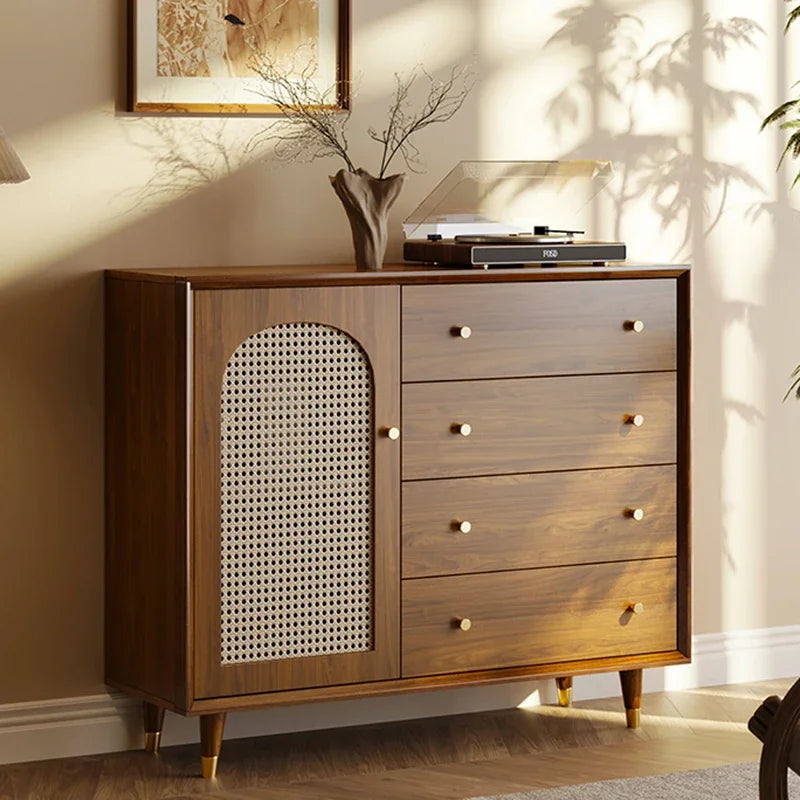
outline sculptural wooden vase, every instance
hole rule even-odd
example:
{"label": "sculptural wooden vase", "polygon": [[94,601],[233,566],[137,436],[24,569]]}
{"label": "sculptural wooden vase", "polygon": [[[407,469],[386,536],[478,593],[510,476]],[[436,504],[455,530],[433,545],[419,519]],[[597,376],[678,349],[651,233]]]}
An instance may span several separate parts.
{"label": "sculptural wooden vase", "polygon": [[387,225],[389,210],[399,195],[406,175],[398,174],[380,179],[374,177],[362,169],[352,172],[343,169],[329,179],[343,205],[351,226],[357,270],[381,270],[388,241]]}

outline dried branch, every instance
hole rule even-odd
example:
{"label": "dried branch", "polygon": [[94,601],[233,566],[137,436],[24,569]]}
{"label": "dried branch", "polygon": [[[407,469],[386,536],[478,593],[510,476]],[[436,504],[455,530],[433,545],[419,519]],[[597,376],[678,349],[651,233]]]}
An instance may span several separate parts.
{"label": "dried branch", "polygon": [[[378,178],[383,178],[394,158],[399,154],[412,172],[419,162],[419,150],[412,144],[411,137],[429,125],[449,121],[463,105],[475,82],[475,74],[471,68],[455,66],[445,80],[438,81],[423,68],[418,66],[408,77],[395,74],[396,84],[395,92],[390,108],[387,126],[380,133],[371,127],[367,133],[375,141],[384,145]],[[420,77],[428,81],[428,95],[419,108],[412,108],[411,100],[412,90]]]}
{"label": "dried branch", "polygon": [[251,141],[251,146],[266,141],[275,142],[275,155],[282,160],[313,160],[330,156],[341,158],[352,173],[356,169],[349,156],[346,128],[351,112],[337,108],[337,101],[343,87],[338,82],[322,91],[315,80],[317,66],[316,54],[310,47],[300,46],[293,55],[292,63],[279,62],[275,57],[266,54],[253,62],[252,67],[262,80],[262,86],[259,92],[282,118]]}
{"label": "dried branch", "polygon": [[[333,157],[342,159],[351,173],[357,170],[350,156],[346,130],[352,112],[342,110],[336,105],[344,87],[339,82],[322,91],[316,80],[317,64],[316,52],[311,45],[298,47],[290,58],[280,60],[273,55],[262,55],[253,59],[252,68],[261,79],[261,94],[281,118],[266,130],[255,136],[250,146],[272,141],[277,159],[288,161],[314,160],[318,158]],[[395,92],[389,107],[386,127],[381,132],[371,127],[367,131],[369,138],[383,146],[378,177],[382,180],[394,159],[399,155],[410,170],[419,172],[420,154],[411,137],[430,125],[450,120],[462,106],[474,85],[475,75],[471,67],[453,67],[447,79],[438,81],[420,66],[405,77],[396,74]],[[427,81],[427,97],[416,107],[411,97],[421,78]]]}

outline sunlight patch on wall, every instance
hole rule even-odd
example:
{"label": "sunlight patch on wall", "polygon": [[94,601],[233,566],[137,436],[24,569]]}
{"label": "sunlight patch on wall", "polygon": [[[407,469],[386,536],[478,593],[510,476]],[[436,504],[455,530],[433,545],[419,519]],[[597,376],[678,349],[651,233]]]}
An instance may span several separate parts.
{"label": "sunlight patch on wall", "polygon": [[0,289],[21,276],[51,264],[84,247],[136,222],[163,204],[174,201],[227,176],[242,166],[246,142],[261,122],[245,121],[227,130],[225,120],[146,118],[117,118],[106,106],[57,120],[43,128],[14,136],[16,146],[31,173],[31,180],[17,186],[0,188],[0,236],[3,252],[0,274]]}
{"label": "sunlight patch on wall", "polygon": [[558,158],[563,150],[564,135],[574,142],[581,136],[582,114],[570,115],[568,132],[551,123],[550,100],[566,81],[571,84],[580,67],[581,55],[577,50],[548,47],[547,42],[559,26],[557,15],[565,6],[564,0],[549,0],[532,4],[523,0],[501,0],[501,2],[482,2],[479,27],[481,61],[483,66],[480,86],[480,158],[511,160],[546,160]]}
{"label": "sunlight patch on wall", "polygon": [[764,419],[766,375],[760,345],[755,339],[747,304],[731,304],[737,315],[725,326],[722,345],[722,390],[726,432],[721,459],[722,527],[723,630],[727,630],[737,626],[755,628],[765,624],[764,613],[767,575],[764,536],[768,528],[766,501],[766,441]]}
{"label": "sunlight patch on wall", "polygon": [[653,190],[661,180],[665,198],[679,181],[663,174],[663,161],[677,155],[686,143],[679,140],[690,127],[691,111],[681,88],[664,71],[664,63],[677,74],[680,66],[664,58],[689,27],[690,17],[686,0],[675,0],[666,11],[663,2],[606,2],[561,0],[532,4],[514,0],[482,4],[481,51],[485,67],[481,85],[481,158],[558,159],[581,158],[613,160],[619,177],[596,212],[593,236],[628,240],[631,255],[670,261],[681,248],[686,231],[673,225],[674,213],[654,202]]}
{"label": "sunlight patch on wall", "polygon": [[709,1],[710,21],[706,23],[702,85],[698,87],[704,122],[703,183],[705,264],[699,265],[713,275],[719,319],[720,396],[718,409],[724,415],[719,466],[721,615],[722,629],[756,628],[766,623],[767,565],[766,542],[770,525],[767,495],[767,412],[774,404],[767,395],[768,375],[765,355],[767,279],[774,257],[774,223],[767,204],[774,185],[774,138],[758,133],[763,104],[771,102],[775,63],[769,40],[775,26],[775,4]]}
{"label": "sunlight patch on wall", "polygon": [[[416,65],[421,65],[429,72],[471,62],[474,55],[474,41],[476,22],[473,3],[468,0],[427,0],[382,16],[372,23],[360,26],[354,32],[354,72],[353,76],[358,100],[372,100],[383,97],[395,88],[395,73],[406,73]],[[360,65],[369,65],[368,71],[358,69]]]}

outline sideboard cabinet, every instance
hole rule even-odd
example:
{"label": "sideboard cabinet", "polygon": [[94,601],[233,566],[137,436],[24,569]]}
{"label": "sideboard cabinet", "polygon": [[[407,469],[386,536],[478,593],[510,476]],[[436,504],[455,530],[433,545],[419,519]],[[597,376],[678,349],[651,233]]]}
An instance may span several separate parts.
{"label": "sideboard cabinet", "polygon": [[628,726],[638,726],[642,668],[687,662],[690,656],[689,459],[689,270],[684,267],[608,267],[465,271],[397,267],[370,274],[334,267],[108,271],[106,278],[106,682],[144,700],[145,748],[157,751],[165,709],[200,717],[203,775],[216,774],[226,712],[275,705],[547,677],[557,679],[560,703],[569,705],[573,675],[619,671]]}

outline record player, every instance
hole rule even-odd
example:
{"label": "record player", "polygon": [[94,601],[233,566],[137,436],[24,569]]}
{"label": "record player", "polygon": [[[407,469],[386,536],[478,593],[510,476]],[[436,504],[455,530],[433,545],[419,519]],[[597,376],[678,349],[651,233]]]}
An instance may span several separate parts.
{"label": "record player", "polygon": [[[553,266],[559,264],[582,264],[603,265],[626,260],[626,245],[621,242],[593,241],[580,238],[591,224],[597,198],[613,177],[613,167],[609,161],[531,161],[525,162],[465,161],[459,163],[405,221],[404,259],[433,265],[482,268],[496,267]],[[555,228],[551,224],[561,224],[569,227]]]}

